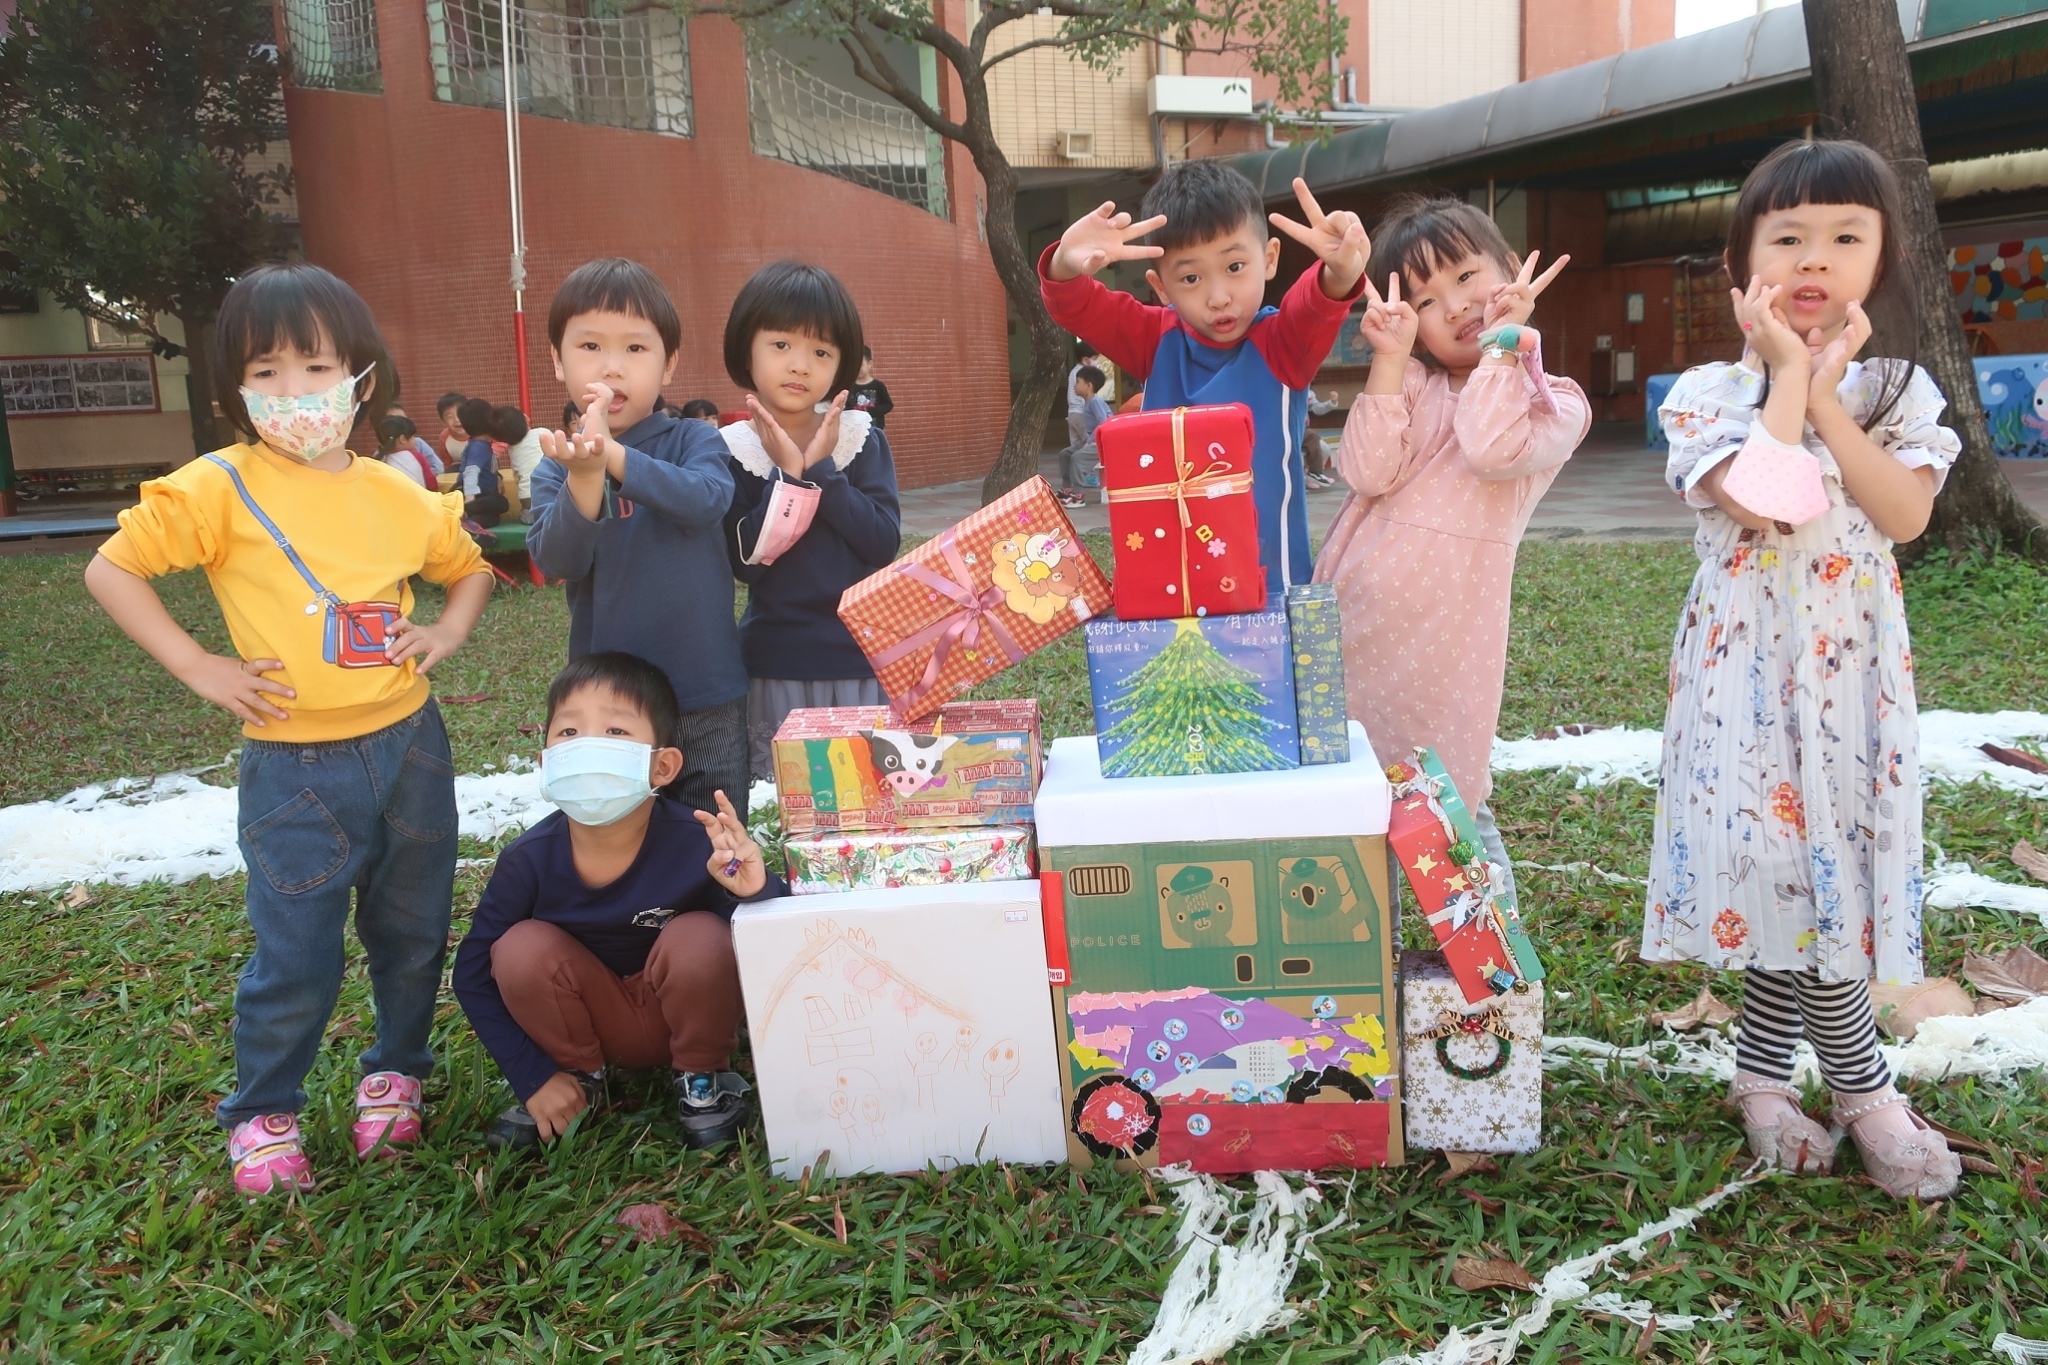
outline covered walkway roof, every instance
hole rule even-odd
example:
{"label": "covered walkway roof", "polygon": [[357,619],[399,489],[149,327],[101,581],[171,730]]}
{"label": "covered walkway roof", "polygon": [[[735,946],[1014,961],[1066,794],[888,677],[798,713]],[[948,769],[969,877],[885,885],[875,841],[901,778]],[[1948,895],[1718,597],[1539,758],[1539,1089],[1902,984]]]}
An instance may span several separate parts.
{"label": "covered walkway roof", "polygon": [[[1287,195],[1290,179],[1301,174],[1316,191],[1391,188],[1425,181],[1474,183],[1491,178],[1521,186],[1595,189],[1737,180],[1765,152],[1812,121],[1813,99],[1802,8],[1790,5],[1743,21],[1599,60],[1474,97],[1281,149],[1233,159],[1269,199]],[[2048,6],[2036,0],[1897,0],[1901,24],[1908,40],[1930,160],[1947,161],[2042,145],[2048,138]]]}

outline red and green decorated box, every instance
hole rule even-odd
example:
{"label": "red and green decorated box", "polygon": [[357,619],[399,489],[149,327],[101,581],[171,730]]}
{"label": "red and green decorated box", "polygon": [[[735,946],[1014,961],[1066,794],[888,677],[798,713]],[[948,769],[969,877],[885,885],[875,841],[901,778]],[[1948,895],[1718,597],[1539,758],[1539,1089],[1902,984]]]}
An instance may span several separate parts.
{"label": "red and green decorated box", "polygon": [[1543,967],[1524,928],[1511,882],[1488,857],[1479,829],[1433,749],[1418,749],[1413,762],[1393,764],[1387,771],[1394,795],[1387,840],[1467,1002],[1479,1004],[1544,978]]}
{"label": "red and green decorated box", "polygon": [[1396,994],[1384,831],[1389,791],[1361,727],[1351,728],[1354,763],[1278,771],[1112,780],[1101,777],[1093,736],[1056,740],[1039,795],[1040,881],[1063,1062],[1069,1158],[1075,1163],[1185,1163],[1207,1173],[1378,1166],[1403,1159]]}
{"label": "red and green decorated box", "polygon": [[843,593],[837,613],[872,664],[896,712],[907,721],[921,719],[962,693],[1027,657],[1110,607],[1110,584],[1088,554],[1045,479],[1035,476]]}
{"label": "red and green decorated box", "polygon": [[770,746],[786,831],[936,829],[970,825],[1029,824],[1042,767],[1038,702],[1024,698],[950,703],[918,721],[899,721],[887,707],[800,708],[789,713]]}
{"label": "red and green decorated box", "polygon": [[1260,554],[1252,471],[1253,427],[1251,410],[1240,403],[1135,413],[1104,421],[1095,434],[1114,557],[1116,615],[1126,621],[1232,614],[1259,611],[1267,601],[1267,581]]}

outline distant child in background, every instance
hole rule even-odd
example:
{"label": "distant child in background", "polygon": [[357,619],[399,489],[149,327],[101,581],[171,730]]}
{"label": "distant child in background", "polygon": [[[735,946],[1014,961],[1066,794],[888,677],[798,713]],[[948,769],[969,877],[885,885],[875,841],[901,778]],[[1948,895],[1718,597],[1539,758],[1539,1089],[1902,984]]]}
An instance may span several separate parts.
{"label": "distant child in background", "polygon": [[529,427],[525,414],[516,406],[504,405],[494,410],[491,431],[494,441],[505,444],[511,472],[516,480],[516,489],[522,509],[519,520],[531,522],[532,475],[542,458],[540,443],[541,429]]}
{"label": "distant child in background", "polygon": [[[1328,472],[1328,453],[1323,434],[1311,430],[1304,435],[1303,451],[1306,480],[1311,487],[1326,488],[1333,486],[1338,480]],[[1320,398],[1311,387],[1307,392],[1308,408],[1311,418],[1326,416],[1337,409],[1339,391],[1333,388],[1331,397],[1327,399]]]}
{"label": "distant child in background", "polygon": [[461,425],[459,411],[467,396],[450,390],[442,395],[437,404],[437,411],[442,424],[442,431],[437,443],[443,458],[443,469],[459,467],[470,435]]}
{"label": "distant child in background", "polygon": [[[771,777],[770,741],[790,710],[805,707],[880,705],[887,700],[868,660],[836,613],[843,590],[894,561],[900,547],[900,517],[893,459],[887,439],[868,415],[845,406],[863,350],[861,316],[838,278],[817,267],[786,260],[762,268],[740,291],[729,314],[724,341],[725,364],[732,380],[746,390],[753,419],[724,427],[735,489],[724,533],[732,571],[750,590],[739,632],[749,683],[750,757],[755,777]],[[814,502],[814,513],[787,523],[780,513]]]}
{"label": "distant child in background", "polygon": [[497,410],[484,398],[468,398],[458,407],[458,419],[469,436],[460,458],[458,486],[464,501],[464,517],[479,527],[495,527],[511,506],[502,493],[491,431]]}
{"label": "distant child in background", "polygon": [[566,580],[570,618],[569,659],[612,650],[636,654],[660,667],[677,695],[682,768],[674,792],[700,811],[717,811],[716,793],[725,791],[744,822],[748,791],[747,682],[735,619],[735,587],[721,536],[734,489],[724,442],[711,426],[656,407],[661,385],[673,376],[682,326],[669,295],[652,271],[624,258],[603,258],[581,265],[564,280],[549,310],[549,336],[557,373],[581,411],[576,431],[542,434],[543,463],[534,471],[529,555],[545,575]]}
{"label": "distant child in background", "polygon": [[1084,368],[1100,368],[1101,354],[1093,343],[1083,339],[1077,353],[1076,361],[1069,369],[1066,384],[1067,410],[1070,419],[1079,413],[1084,402],[1077,391],[1077,378]]}
{"label": "distant child in background", "polygon": [[[1324,214],[1302,180],[1293,183],[1309,225],[1270,214],[1270,220],[1316,256],[1276,309],[1263,306],[1265,284],[1277,271],[1280,249],[1255,186],[1221,161],[1193,160],[1173,164],[1146,193],[1141,223],[1107,203],[1073,225],[1040,259],[1041,294],[1055,321],[1101,350],[1123,371],[1145,382],[1144,410],[1241,401],[1253,411],[1255,440],[1252,464],[1261,553],[1271,593],[1310,579],[1311,565],[1301,444],[1308,412],[1305,390],[1333,345],[1363,278],[1369,242],[1355,213]],[[1164,306],[1149,306],[1092,278],[1112,261],[1154,260],[1146,278]],[[1148,245],[1131,244],[1150,233]]]}
{"label": "distant child in background", "polygon": [[414,442],[418,430],[411,420],[403,416],[386,416],[376,424],[379,438],[378,458],[423,488],[438,492],[437,471],[431,469]]}
{"label": "distant child in background", "polygon": [[863,345],[861,362],[854,382],[849,391],[848,409],[869,414],[877,431],[885,428],[887,415],[893,410],[893,401],[885,384],[874,376],[872,368],[872,349]]}
{"label": "distant child in background", "polygon": [[[1855,141],[1788,141],[1754,168],[1736,199],[1725,247],[1735,314],[1747,344],[1741,362],[1695,366],[1678,380],[1659,412],[1671,444],[1667,480],[1699,512],[1698,569],[1675,639],[1642,955],[1647,961],[1696,961],[1745,974],[1733,1092],[1753,1155],[1790,1171],[1828,1171],[1836,1139],[1804,1113],[1791,1053],[1803,1033],[1833,1096],[1833,1131],[1852,1134],[1868,1175],[1896,1198],[1942,1199],[1958,1188],[1961,1162],[1895,1089],[1875,1028],[1869,982],[1906,986],[1923,979],[1922,801],[1912,654],[1893,543],[1919,537],[1960,442],[1940,421],[1947,401],[1925,372],[1906,359],[1856,360],[1873,334],[1868,311],[1892,315],[1891,337],[1918,336],[1914,284],[1899,235],[1899,192],[1890,164]],[[1758,459],[1805,466],[1813,513],[1795,526],[1751,511],[1731,491]]]}
{"label": "distant child in background", "polygon": [[1078,490],[1083,486],[1099,486],[1099,459],[1096,455],[1094,441],[1095,430],[1111,416],[1108,404],[1099,394],[1107,379],[1101,370],[1087,365],[1075,378],[1075,390],[1082,399],[1082,408],[1068,418],[1069,445],[1060,455],[1062,485],[1056,496],[1062,505],[1072,507],[1084,506],[1087,498]]}
{"label": "distant child in background", "polygon": [[685,419],[707,422],[715,428],[719,425],[719,410],[715,402],[706,398],[698,398],[687,401],[680,409],[680,415]]}
{"label": "distant child in background", "polygon": [[659,794],[683,769],[677,703],[663,670],[629,653],[587,653],[558,673],[549,690],[540,790],[559,810],[530,828],[501,853],[454,961],[453,986],[465,1014],[520,1099],[491,1125],[486,1141],[521,1150],[556,1138],[580,1112],[603,1105],[607,1067],[670,1067],[686,1145],[704,1149],[733,1139],[744,1120],[746,1082],[729,1069],[743,1006],[729,923],[735,904],[788,895],[783,878],[769,872],[732,804],[720,793],[715,816]]}
{"label": "distant child in background", "polygon": [[[361,1160],[419,1142],[421,1086],[433,1067],[430,1037],[450,922],[458,819],[449,743],[425,673],[463,645],[489,598],[492,579],[451,498],[426,491],[396,469],[352,455],[345,443],[360,408],[379,416],[399,384],[369,309],[348,285],[321,268],[304,264],[256,266],[228,290],[214,323],[213,400],[243,440],[148,483],[86,570],[85,584],[119,626],[189,689],[243,721],[236,820],[247,874],[244,904],[255,945],[236,986],[233,1026],[236,1087],[219,1106],[235,1188],[247,1197],[314,1186],[297,1114],[346,970],[345,930],[352,914],[366,957],[375,1011],[375,1040],[361,1057],[352,1146]],[[204,568],[235,645],[234,658],[208,654],[167,611],[148,579],[192,568]],[[431,625],[411,622],[413,574],[448,587],[445,604]]]}
{"label": "distant child in background", "polygon": [[1390,762],[1421,746],[1433,746],[1475,817],[1492,861],[1513,874],[1490,807],[1490,753],[1501,704],[1509,628],[1510,591],[1519,541],[1537,502],[1590,428],[1590,405],[1572,380],[1533,374],[1497,330],[1507,324],[1526,326],[1538,296],[1570,259],[1563,257],[1537,277],[1538,252],[1519,262],[1487,213],[1460,199],[1407,197],[1373,231],[1372,276],[1388,283],[1383,297],[1368,278],[1362,334],[1373,355],[1365,389],[1352,407],[1338,453],[1339,470],[1350,489],[1326,539],[1314,577],[1338,587],[1351,711]]}
{"label": "distant child in background", "polygon": [[[432,444],[418,434],[416,425],[411,440],[411,446],[422,458],[422,463],[429,472],[429,486],[431,492],[436,486],[435,481],[440,473],[448,467]],[[409,414],[403,406],[393,402],[386,415],[411,420]]]}

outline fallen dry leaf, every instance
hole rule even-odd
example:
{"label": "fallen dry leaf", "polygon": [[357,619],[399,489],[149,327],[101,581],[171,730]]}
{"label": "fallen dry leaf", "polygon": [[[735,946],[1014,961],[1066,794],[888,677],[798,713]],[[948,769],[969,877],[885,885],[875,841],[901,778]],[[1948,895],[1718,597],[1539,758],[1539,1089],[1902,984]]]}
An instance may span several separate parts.
{"label": "fallen dry leaf", "polygon": [[325,1315],[332,1329],[347,1339],[355,1339],[357,1335],[357,1329],[347,1321],[331,1310],[326,1310]]}
{"label": "fallen dry leaf", "polygon": [[518,732],[525,735],[531,735],[539,733],[542,724],[536,722],[520,723],[517,727]]}
{"label": "fallen dry leaf", "polygon": [[1499,1216],[1505,1212],[1504,1202],[1468,1188],[1462,1188],[1457,1192],[1479,1206],[1482,1211],[1490,1216]]}
{"label": "fallen dry leaf", "polygon": [[833,1227],[836,1240],[842,1245],[846,1245],[848,1241],[847,1226],[840,1201],[834,1200]]}
{"label": "fallen dry leaf", "polygon": [[491,700],[491,694],[479,692],[469,694],[440,696],[438,700],[442,705],[455,704],[473,704]]}
{"label": "fallen dry leaf", "polygon": [[1657,1319],[1653,1314],[1643,1327],[1634,1345],[1632,1352],[1633,1358],[1639,1361],[1648,1360],[1650,1349],[1657,1332]]}
{"label": "fallen dry leaf", "polygon": [[1551,740],[1563,737],[1576,737],[1593,733],[1598,727],[1584,723],[1571,723],[1547,728],[1535,736],[1540,739]]}
{"label": "fallen dry leaf", "polygon": [[82,882],[73,885],[62,899],[62,904],[69,909],[81,909],[94,903],[95,898],[86,883]]}
{"label": "fallen dry leaf", "polygon": [[1473,1257],[1459,1257],[1453,1266],[1452,1279],[1456,1286],[1469,1292],[1496,1289],[1533,1292],[1541,1288],[1540,1282],[1520,1265],[1503,1257],[1484,1259]]}
{"label": "fallen dry leaf", "polygon": [[1652,1012],[1648,1017],[1652,1026],[1667,1025],[1679,1031],[1688,1031],[1703,1025],[1715,1027],[1734,1021],[1739,1013],[1720,1001],[1708,988],[1703,988],[1691,1003],[1677,1010]]}
{"label": "fallen dry leaf", "polygon": [[2048,774],[2048,763],[2024,751],[1987,743],[1979,746],[1980,751],[1999,763],[2037,774]]}
{"label": "fallen dry leaf", "polygon": [[2000,1167],[1994,1162],[1986,1158],[1972,1154],[1966,1153],[1958,1155],[1964,1169],[1978,1174],[1997,1175],[2002,1173]]}
{"label": "fallen dry leaf", "polygon": [[1911,986],[1890,986],[1873,981],[1870,986],[1871,1000],[1880,1027],[1899,1041],[1911,1040],[1923,1020],[1940,1016],[1969,1016],[1976,1012],[1976,1003],[1953,979],[1939,976]]}
{"label": "fallen dry leaf", "polygon": [[2030,876],[2039,881],[2048,882],[2048,854],[2037,849],[2028,841],[2022,840],[2015,844],[2010,855],[2013,862]]}
{"label": "fallen dry leaf", "polygon": [[1439,1188],[1464,1175],[1493,1173],[1498,1170],[1497,1164],[1488,1156],[1478,1153],[1446,1151],[1442,1153],[1447,1169],[1434,1181]]}
{"label": "fallen dry leaf", "polygon": [[2025,945],[2018,945],[2002,953],[1988,956],[1967,952],[1961,973],[1981,994],[2019,1003],[2048,994],[2048,961]]}
{"label": "fallen dry leaf", "polygon": [[1924,1115],[1920,1115],[1923,1121],[1947,1138],[1952,1150],[1973,1152],[1989,1156],[1998,1154],[2001,1150]]}
{"label": "fallen dry leaf", "polygon": [[628,1229],[641,1241],[657,1243],[673,1238],[682,1240],[700,1249],[708,1249],[712,1244],[707,1235],[690,1224],[675,1219],[664,1206],[658,1203],[644,1203],[624,1207],[614,1220],[617,1224]]}

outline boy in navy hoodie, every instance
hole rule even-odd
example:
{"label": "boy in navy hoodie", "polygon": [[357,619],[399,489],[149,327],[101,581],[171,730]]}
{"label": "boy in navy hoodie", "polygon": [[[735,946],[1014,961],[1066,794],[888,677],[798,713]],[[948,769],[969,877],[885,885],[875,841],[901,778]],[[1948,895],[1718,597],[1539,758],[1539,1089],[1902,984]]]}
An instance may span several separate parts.
{"label": "boy in navy hoodie", "polygon": [[628,259],[608,258],[589,262],[567,276],[550,306],[549,333],[556,371],[582,412],[576,433],[542,433],[543,461],[532,474],[533,507],[527,549],[542,573],[566,580],[571,618],[569,658],[616,649],[650,660],[668,676],[680,707],[679,740],[685,764],[675,789],[680,798],[703,812],[715,811],[714,791],[727,792],[744,823],[748,810],[747,680],[734,619],[734,585],[720,531],[734,491],[724,443],[714,428],[655,406],[677,363],[681,324],[668,294],[650,270]]}
{"label": "boy in navy hoodie", "polygon": [[[1242,174],[1217,161],[1193,160],[1172,165],[1146,194],[1141,223],[1107,203],[1077,222],[1039,259],[1041,294],[1052,318],[1144,384],[1144,410],[1238,402],[1250,407],[1254,421],[1254,496],[1269,593],[1309,581],[1313,566],[1307,527],[1302,441],[1308,412],[1307,388],[1332,346],[1361,287],[1370,245],[1360,219],[1346,210],[1324,215],[1302,179],[1293,181],[1308,226],[1264,211],[1256,189]],[[1265,284],[1277,273],[1280,244],[1267,230],[1267,218],[1318,257],[1275,308],[1263,306]],[[1092,278],[1112,261],[1153,259],[1146,278],[1164,307],[1147,305]]]}

